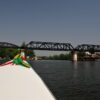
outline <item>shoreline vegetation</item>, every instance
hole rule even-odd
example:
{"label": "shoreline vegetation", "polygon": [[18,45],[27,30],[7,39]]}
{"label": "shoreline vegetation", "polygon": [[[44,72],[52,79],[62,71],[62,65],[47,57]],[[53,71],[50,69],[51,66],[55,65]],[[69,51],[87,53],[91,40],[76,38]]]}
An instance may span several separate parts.
{"label": "shoreline vegetation", "polygon": [[[70,53],[56,55],[50,56],[46,56],[38,57],[38,60],[68,60],[73,61],[73,52],[68,52]],[[91,54],[87,55],[84,51],[79,51],[81,52],[77,52],[78,60],[79,61],[95,61],[96,59],[100,59],[100,54]]]}
{"label": "shoreline vegetation", "polygon": [[45,56],[39,57],[40,59],[47,60],[71,60],[72,56],[72,54],[70,53],[68,54],[62,54],[50,56]]}
{"label": "shoreline vegetation", "polygon": [[[12,59],[23,50],[19,49],[11,48],[0,48],[0,63],[3,62],[4,62],[8,61]],[[32,58],[35,57],[35,54],[33,50],[24,50],[25,54],[28,58]],[[26,43],[24,41],[21,46],[25,47],[26,45]]]}
{"label": "shoreline vegetation", "polygon": [[[18,54],[20,54],[21,50],[20,49],[8,48],[0,48],[0,65],[3,61],[4,62],[8,61],[12,59]],[[29,59],[35,57],[35,54],[33,50],[24,50],[25,54],[28,60]]]}

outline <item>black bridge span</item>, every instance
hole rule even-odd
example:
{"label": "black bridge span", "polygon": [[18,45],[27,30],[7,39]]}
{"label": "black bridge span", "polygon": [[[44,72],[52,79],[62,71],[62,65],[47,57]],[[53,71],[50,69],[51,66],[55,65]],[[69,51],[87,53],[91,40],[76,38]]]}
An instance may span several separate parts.
{"label": "black bridge span", "polygon": [[40,50],[46,50],[59,51],[72,51],[74,49],[72,45],[69,43],[63,43],[49,42],[41,42],[37,41],[39,42],[33,41],[30,42],[24,46],[20,46],[10,43],[4,42],[0,42],[0,48],[13,48],[26,49]]}
{"label": "black bridge span", "polygon": [[0,48],[18,48],[20,47],[16,45],[11,43],[5,42],[0,42]]}
{"label": "black bridge span", "polygon": [[72,43],[64,43],[50,42],[44,42],[36,41],[32,41],[30,42],[24,46],[19,46],[11,43],[5,42],[0,42],[0,48],[10,48],[25,49],[40,50],[45,50],[60,51],[87,51],[92,53],[93,52],[100,52],[100,45],[85,44],[78,45],[78,46],[74,48],[71,44]]}
{"label": "black bridge span", "polygon": [[98,52],[100,52],[100,45],[87,44],[80,44],[82,45],[78,45],[75,49],[77,51],[85,51],[86,52],[87,51],[91,53]]}
{"label": "black bridge span", "polygon": [[69,43],[63,43],[49,42],[39,42],[31,41],[28,45],[27,43],[27,48],[37,50],[46,50],[59,51],[72,51],[74,49],[72,45]]}

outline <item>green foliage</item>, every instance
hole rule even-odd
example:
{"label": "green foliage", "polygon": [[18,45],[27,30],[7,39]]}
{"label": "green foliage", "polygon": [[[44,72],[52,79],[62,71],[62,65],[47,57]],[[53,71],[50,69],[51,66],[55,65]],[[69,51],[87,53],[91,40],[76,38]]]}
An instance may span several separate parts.
{"label": "green foliage", "polygon": [[[0,48],[0,56],[1,58],[12,59],[13,57],[21,52],[21,50],[12,48]],[[25,55],[30,57],[31,58],[35,56],[35,54],[33,50],[23,50],[25,51]],[[24,48],[26,46],[25,42],[23,42],[22,45]]]}
{"label": "green foliage", "polygon": [[42,58],[40,59],[48,60],[50,58],[46,56],[43,56],[39,58]]}
{"label": "green foliage", "polygon": [[41,58],[43,59],[47,59],[48,61],[48,59],[53,60],[70,60],[72,58],[72,54],[71,53],[67,54],[63,54],[51,56]]}
{"label": "green foliage", "polygon": [[4,58],[4,57],[8,58],[12,58],[21,51],[17,50],[19,49],[9,48],[0,48],[0,57]]}
{"label": "green foliage", "polygon": [[84,57],[85,56],[85,52],[81,51],[79,52],[78,53],[79,58],[80,57]]}
{"label": "green foliage", "polygon": [[27,57],[28,55],[30,59],[31,58],[35,57],[35,54],[33,50],[25,50],[25,54]]}

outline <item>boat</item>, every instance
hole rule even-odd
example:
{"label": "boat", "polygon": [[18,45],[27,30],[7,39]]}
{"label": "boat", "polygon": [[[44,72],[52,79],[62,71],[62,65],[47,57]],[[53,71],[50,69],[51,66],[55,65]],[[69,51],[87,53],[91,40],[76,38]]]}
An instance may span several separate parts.
{"label": "boat", "polygon": [[17,55],[13,60],[9,61],[8,62],[1,65],[0,68],[0,100],[56,100],[56,99],[50,91],[43,81],[40,77],[31,66],[25,59],[24,57],[21,57],[21,55]]}

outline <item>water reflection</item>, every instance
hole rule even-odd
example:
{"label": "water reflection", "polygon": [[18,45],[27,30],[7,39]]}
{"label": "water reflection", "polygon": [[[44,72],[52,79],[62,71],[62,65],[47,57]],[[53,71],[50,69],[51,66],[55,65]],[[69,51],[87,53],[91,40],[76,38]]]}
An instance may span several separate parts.
{"label": "water reflection", "polygon": [[78,62],[76,61],[74,62],[73,63],[73,69],[74,67],[73,76],[75,78],[77,78],[78,70]]}

